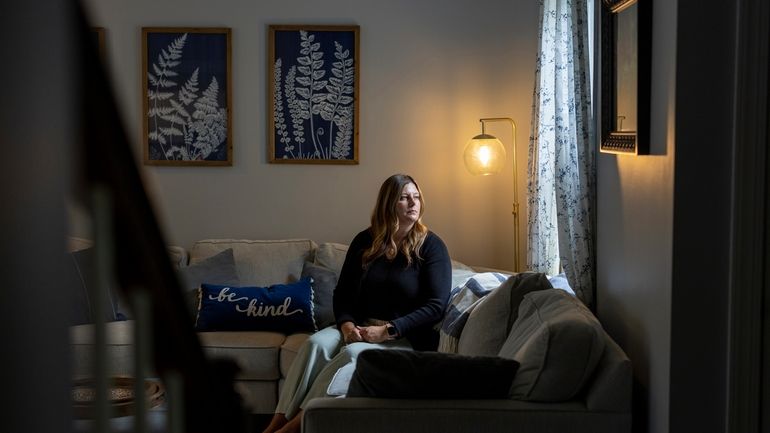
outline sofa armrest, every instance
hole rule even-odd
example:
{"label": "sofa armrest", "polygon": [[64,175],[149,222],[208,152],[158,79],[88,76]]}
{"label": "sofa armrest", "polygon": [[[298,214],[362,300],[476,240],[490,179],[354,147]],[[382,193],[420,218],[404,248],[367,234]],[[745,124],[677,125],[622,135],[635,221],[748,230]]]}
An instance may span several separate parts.
{"label": "sofa armrest", "polygon": [[180,246],[170,245],[167,247],[167,251],[174,269],[177,269],[188,266],[189,260],[189,255],[186,249]]}
{"label": "sofa armrest", "polygon": [[587,388],[586,403],[590,410],[596,410],[631,411],[632,403],[632,367],[630,361],[625,353],[609,335],[603,332],[606,343],[604,353],[598,364]]}
{"label": "sofa armrest", "polygon": [[421,400],[366,398],[319,398],[310,401],[303,411],[303,433],[358,433],[362,432],[373,433],[401,432],[406,433],[423,433],[427,431],[456,432],[514,432],[521,433],[549,431],[608,433],[631,432],[631,414],[626,412],[589,412],[583,402],[577,400],[563,403],[538,403],[504,399],[482,400]]}

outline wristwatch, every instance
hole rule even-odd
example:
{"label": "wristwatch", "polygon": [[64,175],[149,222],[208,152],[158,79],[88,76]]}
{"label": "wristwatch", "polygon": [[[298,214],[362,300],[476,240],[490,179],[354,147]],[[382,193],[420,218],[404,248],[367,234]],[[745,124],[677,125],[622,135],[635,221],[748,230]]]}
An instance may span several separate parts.
{"label": "wristwatch", "polygon": [[391,324],[393,323],[387,323],[386,326],[387,332],[389,337],[393,338],[397,338],[398,336],[398,332],[396,328]]}

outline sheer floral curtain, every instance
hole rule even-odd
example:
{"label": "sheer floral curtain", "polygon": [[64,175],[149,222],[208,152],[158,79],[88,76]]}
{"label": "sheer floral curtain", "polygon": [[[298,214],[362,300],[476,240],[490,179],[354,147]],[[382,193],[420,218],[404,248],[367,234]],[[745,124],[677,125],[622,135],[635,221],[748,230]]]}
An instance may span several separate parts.
{"label": "sheer floral curtain", "polygon": [[528,169],[528,267],[534,271],[557,274],[563,270],[576,294],[587,304],[593,304],[594,282],[594,255],[593,214],[595,169],[595,159],[592,135],[590,73],[587,0],[540,0],[539,47],[533,103]]}

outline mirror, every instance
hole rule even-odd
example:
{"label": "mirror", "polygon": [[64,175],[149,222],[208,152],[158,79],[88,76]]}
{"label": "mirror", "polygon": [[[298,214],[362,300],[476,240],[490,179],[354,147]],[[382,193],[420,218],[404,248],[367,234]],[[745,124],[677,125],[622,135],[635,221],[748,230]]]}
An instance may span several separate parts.
{"label": "mirror", "polygon": [[647,154],[649,147],[650,67],[651,15],[650,10],[651,0],[603,0],[602,17],[602,137],[600,152],[624,154]]}

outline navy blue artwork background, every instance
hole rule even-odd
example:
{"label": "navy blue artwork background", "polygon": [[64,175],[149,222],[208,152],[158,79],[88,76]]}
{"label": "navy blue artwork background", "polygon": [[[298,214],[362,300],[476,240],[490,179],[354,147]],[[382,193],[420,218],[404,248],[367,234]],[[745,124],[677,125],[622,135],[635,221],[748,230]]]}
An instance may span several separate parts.
{"label": "navy blue artwork background", "polygon": [[[320,80],[327,80],[334,76],[331,71],[333,62],[340,61],[334,56],[336,49],[335,42],[341,43],[343,50],[349,50],[350,54],[348,58],[353,60],[353,69],[357,64],[358,60],[355,56],[355,31],[308,30],[308,35],[314,35],[314,43],[320,43],[320,50],[323,54],[322,60],[324,61],[323,68],[326,72]],[[280,82],[282,89],[285,82],[286,75],[292,66],[300,66],[296,59],[304,55],[300,53],[301,47],[301,36],[299,30],[276,30],[274,36],[274,62],[280,58],[282,62]],[[276,159],[283,159],[287,154],[281,141],[278,132],[274,130],[274,154]],[[284,113],[290,113],[284,97],[282,103]],[[345,159],[350,160],[356,159],[352,150]],[[355,126],[355,110],[350,118]],[[291,130],[291,122],[287,120],[287,126]],[[269,77],[272,83],[273,77]],[[317,120],[321,117],[316,115]],[[356,75],[355,80],[359,80]],[[350,96],[358,97],[354,94]]]}
{"label": "navy blue artwork background", "polygon": [[[179,65],[173,68],[180,75],[172,78],[177,84],[172,90],[176,93],[192,75],[195,69],[199,68],[198,81],[199,92],[204,91],[210,85],[212,77],[216,77],[219,87],[217,100],[220,107],[227,108],[227,36],[223,33],[192,33],[188,32]],[[147,32],[147,67],[149,73],[155,73],[151,64],[158,64],[161,50],[168,52],[168,47],[186,32],[173,33],[169,32]],[[217,152],[211,154],[205,159],[212,161],[226,161],[229,144],[225,141],[219,148]],[[164,159],[159,149],[153,149],[158,144],[149,142],[151,159]],[[147,83],[149,89],[151,84]]]}

